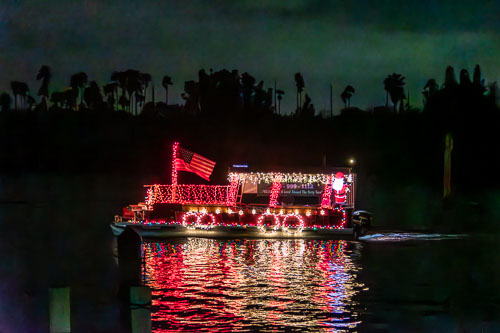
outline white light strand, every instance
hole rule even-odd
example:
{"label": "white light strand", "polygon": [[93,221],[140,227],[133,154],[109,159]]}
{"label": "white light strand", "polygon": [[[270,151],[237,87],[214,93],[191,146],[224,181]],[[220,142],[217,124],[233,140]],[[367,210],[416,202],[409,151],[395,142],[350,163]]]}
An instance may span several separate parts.
{"label": "white light strand", "polygon": [[[266,183],[268,184],[273,182],[278,174],[282,175],[281,176],[281,183],[304,183],[311,184],[309,183],[329,184],[334,177],[334,174],[314,174],[292,173],[281,173],[277,172],[259,173],[240,173],[232,172],[228,174],[228,179],[230,182],[236,178],[243,182],[249,182],[255,184]],[[346,182],[352,182],[352,177],[350,174],[346,176]]]}

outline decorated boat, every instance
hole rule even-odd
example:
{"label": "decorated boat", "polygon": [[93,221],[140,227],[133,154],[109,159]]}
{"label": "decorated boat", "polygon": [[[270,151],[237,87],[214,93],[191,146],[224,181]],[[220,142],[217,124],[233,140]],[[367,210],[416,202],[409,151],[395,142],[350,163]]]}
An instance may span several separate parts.
{"label": "decorated boat", "polygon": [[116,235],[126,228],[132,228],[143,237],[152,238],[195,236],[193,237],[227,237],[272,238],[348,238],[357,237],[365,233],[372,219],[358,218],[360,214],[353,214],[355,210],[356,175],[351,168],[329,168],[315,169],[259,171],[253,170],[246,165],[234,165],[229,170],[227,178],[228,183],[224,185],[209,185],[177,184],[177,174],[181,171],[192,172],[208,180],[216,163],[187,150],[175,143],[173,147],[172,183],[167,185],[161,184],[144,185],[146,194],[145,201],[123,208],[123,215],[116,215],[112,227]]}

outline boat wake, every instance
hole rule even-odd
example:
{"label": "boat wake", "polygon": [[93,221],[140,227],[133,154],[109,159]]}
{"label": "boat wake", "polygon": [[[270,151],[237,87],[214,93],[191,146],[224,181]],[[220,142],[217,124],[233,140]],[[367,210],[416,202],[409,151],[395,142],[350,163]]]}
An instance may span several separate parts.
{"label": "boat wake", "polygon": [[359,237],[359,240],[371,242],[396,242],[417,240],[421,241],[434,240],[462,239],[467,237],[463,234],[444,234],[434,233],[430,234],[416,233],[379,233],[375,234],[372,234]]}

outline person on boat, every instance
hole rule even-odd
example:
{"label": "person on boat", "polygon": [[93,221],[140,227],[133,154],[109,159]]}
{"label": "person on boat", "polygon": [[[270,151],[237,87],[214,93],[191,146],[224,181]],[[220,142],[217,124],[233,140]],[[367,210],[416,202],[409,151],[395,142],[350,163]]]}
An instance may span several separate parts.
{"label": "person on boat", "polygon": [[344,178],[344,174],[341,172],[337,172],[334,177],[332,188],[334,193],[335,203],[336,206],[342,206],[346,204],[346,192],[349,191],[348,185],[345,181]]}

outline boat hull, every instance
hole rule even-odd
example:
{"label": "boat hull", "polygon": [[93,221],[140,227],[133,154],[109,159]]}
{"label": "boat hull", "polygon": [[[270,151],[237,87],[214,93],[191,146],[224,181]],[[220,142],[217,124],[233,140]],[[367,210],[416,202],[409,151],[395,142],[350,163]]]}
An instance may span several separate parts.
{"label": "boat hull", "polygon": [[353,228],[337,229],[320,229],[316,230],[310,229],[305,229],[300,232],[293,231],[271,230],[263,231],[256,227],[235,227],[217,226],[210,229],[194,228],[185,227],[181,225],[153,225],[130,223],[123,222],[121,223],[113,223],[111,227],[115,236],[119,236],[121,230],[125,230],[125,228],[131,228],[143,238],[150,239],[175,238],[184,237],[219,238],[248,238],[271,239],[353,239]]}

